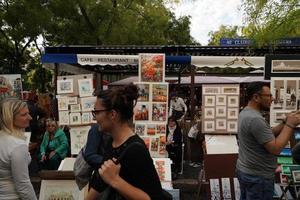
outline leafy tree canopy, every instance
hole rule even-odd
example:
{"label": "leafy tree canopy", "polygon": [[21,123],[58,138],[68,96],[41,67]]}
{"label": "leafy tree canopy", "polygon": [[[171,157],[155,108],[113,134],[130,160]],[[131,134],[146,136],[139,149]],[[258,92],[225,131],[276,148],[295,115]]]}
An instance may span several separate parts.
{"label": "leafy tree canopy", "polygon": [[217,31],[210,31],[208,35],[210,37],[208,45],[213,45],[217,46],[220,45],[220,39],[223,38],[237,38],[241,37],[239,33],[238,32],[239,27],[237,26],[229,26],[221,25]]}

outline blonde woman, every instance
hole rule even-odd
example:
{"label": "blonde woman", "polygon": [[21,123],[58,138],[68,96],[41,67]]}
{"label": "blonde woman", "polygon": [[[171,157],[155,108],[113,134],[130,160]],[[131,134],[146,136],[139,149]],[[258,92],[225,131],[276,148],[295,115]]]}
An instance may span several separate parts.
{"label": "blonde woman", "polygon": [[61,162],[66,156],[68,152],[69,145],[68,144],[68,140],[65,134],[62,129],[58,127],[58,125],[56,121],[51,119],[48,119],[46,123],[46,131],[43,137],[43,139],[40,148],[40,153],[39,158],[41,166],[40,167],[41,169],[56,170],[57,170]]}
{"label": "blonde woman", "polygon": [[29,111],[26,103],[20,100],[14,99],[4,99],[0,104],[0,199],[3,200],[8,200],[6,199],[15,200],[19,199],[26,200],[35,200],[37,199],[32,185],[30,181],[28,170],[28,166],[31,161],[30,155],[28,151],[28,147],[25,141],[24,129],[29,126],[29,123],[32,118],[29,114]]}

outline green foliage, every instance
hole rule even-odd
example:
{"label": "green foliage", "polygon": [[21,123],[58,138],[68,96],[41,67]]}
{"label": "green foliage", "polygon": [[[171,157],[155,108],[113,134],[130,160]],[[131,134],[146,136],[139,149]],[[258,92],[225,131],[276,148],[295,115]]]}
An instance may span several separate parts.
{"label": "green foliage", "polygon": [[259,46],[270,45],[276,46],[278,39],[293,37],[300,37],[300,4],[299,0],[243,0],[243,7],[246,15],[247,29],[246,31],[249,35],[255,42],[255,45]]}
{"label": "green foliage", "polygon": [[210,37],[208,45],[216,45],[214,46],[220,45],[220,39],[223,38],[237,38],[241,37],[238,33],[238,26],[229,26],[221,25],[217,31],[210,31],[209,34]]}

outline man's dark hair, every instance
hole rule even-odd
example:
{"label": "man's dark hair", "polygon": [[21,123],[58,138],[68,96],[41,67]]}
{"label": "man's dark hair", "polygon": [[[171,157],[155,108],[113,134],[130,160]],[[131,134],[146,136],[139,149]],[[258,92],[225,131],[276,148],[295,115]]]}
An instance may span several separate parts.
{"label": "man's dark hair", "polygon": [[261,92],[263,87],[270,87],[268,82],[251,82],[247,87],[246,92],[246,96],[248,101],[250,101],[252,99],[253,95]]}

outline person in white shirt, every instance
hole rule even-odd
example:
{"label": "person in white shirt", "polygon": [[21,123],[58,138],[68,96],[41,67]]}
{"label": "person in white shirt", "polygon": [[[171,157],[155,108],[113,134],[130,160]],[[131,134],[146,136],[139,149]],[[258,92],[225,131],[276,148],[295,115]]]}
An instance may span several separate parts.
{"label": "person in white shirt", "polygon": [[31,161],[31,159],[26,142],[26,138],[24,132],[25,128],[29,126],[29,123],[32,118],[31,117],[26,102],[16,99],[6,99],[1,102],[0,107],[0,199],[3,200],[13,199],[32,200],[37,200],[35,193],[29,177],[28,166]]}
{"label": "person in white shirt", "polygon": [[176,120],[178,120],[185,116],[185,115],[187,111],[187,107],[184,101],[181,97],[176,96],[176,94],[171,94],[170,108],[169,113],[169,117],[173,116]]}

